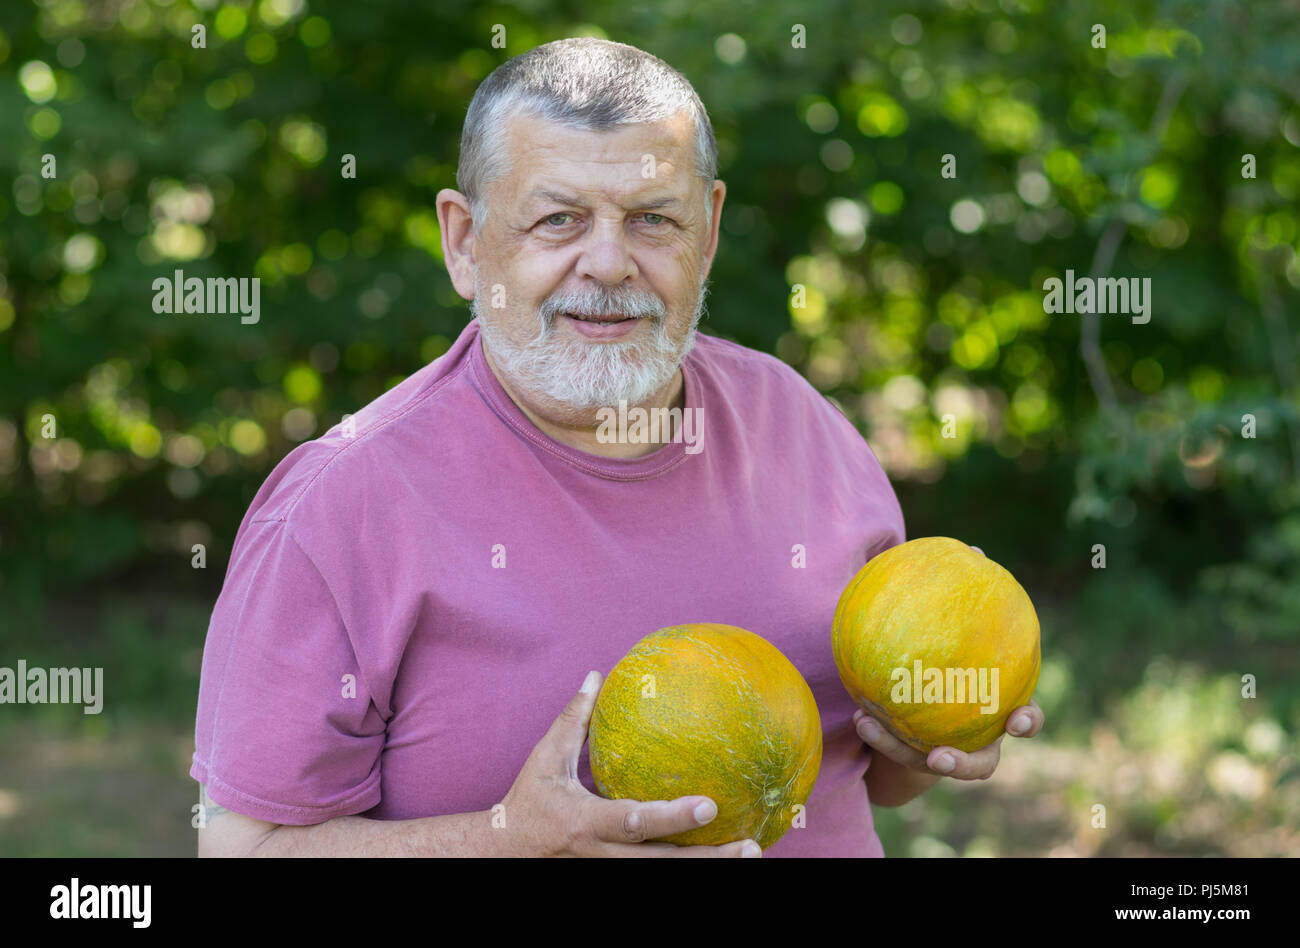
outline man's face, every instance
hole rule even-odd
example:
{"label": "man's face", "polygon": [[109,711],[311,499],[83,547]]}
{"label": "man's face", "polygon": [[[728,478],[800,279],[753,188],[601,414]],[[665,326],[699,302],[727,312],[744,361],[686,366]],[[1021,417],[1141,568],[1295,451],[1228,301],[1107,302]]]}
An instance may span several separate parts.
{"label": "man's face", "polygon": [[[668,386],[693,343],[716,241],[716,218],[721,208],[721,182],[708,195],[692,168],[692,129],[685,112],[658,123],[595,133],[559,127],[527,114],[514,119],[507,133],[509,174],[489,188],[487,218],[474,243],[475,295],[470,307],[480,324],[489,356],[523,398],[574,419],[625,399],[631,405],[644,403]],[[714,227],[705,225],[705,199],[716,203]]]}

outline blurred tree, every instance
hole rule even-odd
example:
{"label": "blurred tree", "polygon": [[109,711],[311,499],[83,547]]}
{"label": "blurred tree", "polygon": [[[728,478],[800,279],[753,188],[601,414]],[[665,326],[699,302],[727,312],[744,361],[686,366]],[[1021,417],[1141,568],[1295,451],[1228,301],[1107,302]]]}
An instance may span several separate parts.
{"label": "blurred tree", "polygon": [[[1300,170],[1300,10],[1294,0],[1268,4],[1104,0],[1085,9],[1033,0],[859,3],[530,4],[40,0],[0,9],[0,255],[0,595],[34,605],[54,591],[145,580],[212,596],[246,503],[277,460],[442,352],[468,318],[441,265],[434,195],[453,183],[461,121],[475,86],[500,62],[547,40],[586,32],[632,43],[662,56],[693,80],[714,120],[729,197],[705,330],[781,356],[836,401],[867,435],[902,495],[910,532],[974,536],[1036,593],[1079,609],[1054,634],[1077,646],[1142,629],[1151,646],[1296,637],[1300,551],[1300,397],[1296,367]],[[1043,281],[1067,273],[1151,278],[1151,321],[1045,314]],[[181,268],[187,276],[259,276],[262,319],[155,314],[152,281]],[[1126,622],[1119,592],[1152,588],[1166,625]],[[1107,545],[1109,574],[1087,592],[1094,544]],[[189,568],[193,544],[208,545],[208,569]]]}

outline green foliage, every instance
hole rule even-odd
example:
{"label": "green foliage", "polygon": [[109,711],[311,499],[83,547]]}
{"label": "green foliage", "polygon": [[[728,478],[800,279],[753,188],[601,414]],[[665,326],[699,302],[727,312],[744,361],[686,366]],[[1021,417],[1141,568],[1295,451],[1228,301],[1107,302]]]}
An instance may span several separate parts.
{"label": "green foliage", "polygon": [[[1109,0],[1081,7],[1038,0],[853,3],[498,4],[268,0],[44,0],[0,6],[0,572],[9,645],[31,630],[56,652],[90,628],[140,706],[180,715],[197,671],[191,663],[242,513],[277,461],[445,351],[469,316],[443,270],[434,196],[454,183],[461,119],[477,83],[506,58],[549,40],[586,32],[634,44],[667,59],[693,82],[713,117],[728,193],[705,330],[781,356],[837,402],[870,440],[902,498],[910,536],[949,534],[979,545],[1021,579],[1043,612],[1054,718],[1077,738],[1143,682],[1150,663],[1168,654],[1226,675],[1258,674],[1261,703],[1290,728],[1300,716],[1300,387],[1297,383],[1300,271],[1300,24],[1287,4]],[[1151,322],[1103,315],[1093,344],[1085,317],[1044,313],[1043,280],[1094,271],[1152,280]],[[262,320],[154,314],[152,280],[180,268],[189,276],[261,277]],[[198,603],[165,623],[121,592],[125,589]],[[193,544],[207,545],[207,570],[190,568]],[[974,827],[974,851],[986,851],[994,829]],[[1107,26],[1106,48],[1092,45],[1094,22]],[[490,45],[495,23],[505,26],[505,49]],[[57,177],[41,176],[45,154],[57,160]],[[345,155],[355,156],[356,178],[340,174]],[[206,47],[192,45],[194,25],[206,26]],[[1106,546],[1107,568],[1092,566],[1097,544]],[[82,600],[88,617],[53,607]]]}

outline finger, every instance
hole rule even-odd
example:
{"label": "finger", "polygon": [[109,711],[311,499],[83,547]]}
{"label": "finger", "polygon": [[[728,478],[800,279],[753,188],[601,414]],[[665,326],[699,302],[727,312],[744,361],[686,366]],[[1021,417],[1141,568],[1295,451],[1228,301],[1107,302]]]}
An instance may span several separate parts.
{"label": "finger", "polygon": [[1009,715],[1005,731],[1013,736],[1025,738],[1033,737],[1040,732],[1045,723],[1045,716],[1041,708],[1031,700],[1029,704],[1016,709]]}
{"label": "finger", "polygon": [[663,858],[762,858],[762,850],[754,840],[748,839],[716,846],[697,845],[693,846],[679,846],[662,843],[646,843],[634,846],[606,843],[601,855],[612,856],[633,856]]}
{"label": "finger", "polygon": [[926,756],[926,766],[933,772],[957,779],[971,780],[984,779],[992,775],[1000,759],[1000,745],[1003,738],[1001,736],[990,745],[975,752],[964,752],[949,746],[936,747]]}
{"label": "finger", "polygon": [[864,711],[859,710],[853,717],[859,738],[873,749],[899,764],[914,769],[925,769],[925,755],[906,744],[888,732],[882,724]]}
{"label": "finger", "polygon": [[652,840],[696,829],[711,822],[717,816],[717,805],[707,796],[689,796],[670,801],[605,800],[594,796],[587,801],[588,811],[586,815],[593,832],[598,839],[608,842],[629,844]]}
{"label": "finger", "polygon": [[601,674],[594,670],[589,673],[582,686],[553,722],[546,734],[536,746],[548,770],[566,769],[571,777],[577,779],[578,760],[586,738],[591,717],[601,682]]}

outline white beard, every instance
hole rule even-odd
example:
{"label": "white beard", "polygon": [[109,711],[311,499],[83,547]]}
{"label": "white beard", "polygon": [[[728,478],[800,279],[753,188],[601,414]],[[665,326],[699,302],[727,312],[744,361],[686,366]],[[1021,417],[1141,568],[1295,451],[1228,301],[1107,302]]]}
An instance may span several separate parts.
{"label": "white beard", "polygon": [[[693,348],[707,292],[707,281],[702,283],[687,336],[680,347],[673,344],[666,329],[666,310],[661,300],[646,291],[624,289],[552,294],[538,309],[538,332],[527,344],[517,344],[491,320],[485,319],[478,305],[485,289],[476,283],[476,295],[469,305],[494,361],[515,387],[535,398],[541,398],[581,416],[603,407],[614,407],[624,400],[629,407],[643,405],[670,382],[684,359]],[[643,341],[603,342],[561,337],[555,323],[564,312],[603,313],[615,312],[652,319],[650,338]]]}

